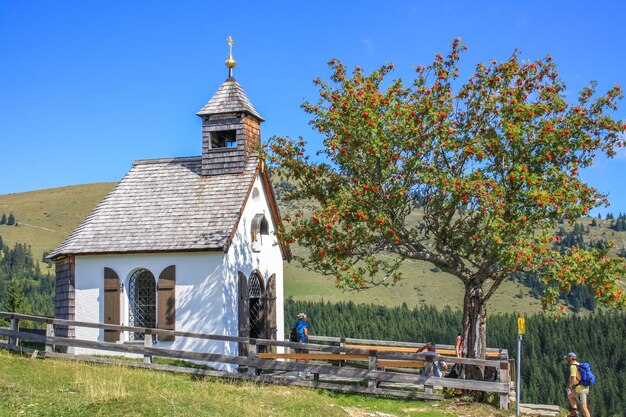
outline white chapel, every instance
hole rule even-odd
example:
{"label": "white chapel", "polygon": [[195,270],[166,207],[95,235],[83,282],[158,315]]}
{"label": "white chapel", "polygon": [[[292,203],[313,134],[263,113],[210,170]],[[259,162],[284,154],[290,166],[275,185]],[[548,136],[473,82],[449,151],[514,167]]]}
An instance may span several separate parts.
{"label": "white chapel", "polygon": [[[229,37],[231,53],[226,63],[230,75],[209,101],[197,114],[202,119],[202,155],[197,157],[138,160],[120,182],[94,209],[66,240],[49,255],[56,265],[55,318],[233,336],[255,337],[284,340],[283,291],[283,261],[292,258],[289,247],[278,242],[274,232],[281,220],[268,172],[259,156],[260,124],[264,121],[233,76],[232,41]],[[154,346],[231,355],[244,354],[236,343],[176,337],[157,337]],[[66,335],[80,339],[124,343],[142,342],[143,334],[82,328],[65,330]]]}

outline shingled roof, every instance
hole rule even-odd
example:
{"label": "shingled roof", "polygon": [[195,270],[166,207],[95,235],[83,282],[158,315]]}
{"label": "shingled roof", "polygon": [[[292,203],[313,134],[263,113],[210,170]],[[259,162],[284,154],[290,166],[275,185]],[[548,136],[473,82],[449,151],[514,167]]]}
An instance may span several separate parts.
{"label": "shingled roof", "polygon": [[230,113],[245,112],[251,114],[261,121],[265,121],[256,110],[241,87],[233,77],[229,77],[220,87],[209,101],[197,114],[198,116]]}
{"label": "shingled roof", "polygon": [[226,250],[230,242],[231,236],[239,220],[240,214],[258,172],[259,160],[256,154],[247,160],[244,171],[240,174],[201,176],[201,157],[148,160],[136,161],[131,169],[121,181],[59,247],[50,253],[49,258],[72,254],[116,253],[206,250]]}

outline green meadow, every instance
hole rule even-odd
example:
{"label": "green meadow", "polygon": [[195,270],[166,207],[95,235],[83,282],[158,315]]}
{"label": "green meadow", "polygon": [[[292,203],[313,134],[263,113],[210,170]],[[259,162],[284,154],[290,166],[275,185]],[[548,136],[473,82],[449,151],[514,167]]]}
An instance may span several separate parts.
{"label": "green meadow", "polygon": [[488,404],[474,404],[458,399],[449,399],[439,402],[377,398],[360,395],[347,395],[300,387],[272,385],[134,368],[55,359],[34,359],[0,350],[0,416],[65,417],[184,417],[189,416],[242,417],[246,416],[327,417],[407,416],[424,417],[485,416],[512,416],[512,412],[503,412]]}

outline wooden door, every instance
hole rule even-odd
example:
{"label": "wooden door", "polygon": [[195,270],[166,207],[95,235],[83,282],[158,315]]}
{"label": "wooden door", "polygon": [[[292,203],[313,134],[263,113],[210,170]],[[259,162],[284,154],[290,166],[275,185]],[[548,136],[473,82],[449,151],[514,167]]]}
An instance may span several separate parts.
{"label": "wooden door", "polygon": [[[120,325],[120,307],[121,285],[120,280],[116,272],[112,268],[104,267],[104,323],[109,324]],[[120,331],[114,330],[104,330],[104,340],[108,342],[116,342],[120,340]]]}
{"label": "wooden door", "polygon": [[[276,340],[277,335],[276,302],[276,277],[273,273],[268,280],[265,293],[265,301],[264,303],[266,307],[265,311],[266,315],[265,320],[265,339]],[[276,351],[276,346],[272,346],[271,350],[274,354]]]}
{"label": "wooden door", "polygon": [[[159,277],[157,285],[158,295],[157,318],[157,328],[167,330],[175,330],[176,312],[175,298],[176,276],[176,270],[175,265],[170,265],[162,271]],[[158,341],[175,341],[175,336],[171,335],[158,335]]]}
{"label": "wooden door", "polygon": [[[248,282],[247,278],[243,273],[239,272],[238,275],[238,317],[239,337],[250,337],[249,316],[249,301]],[[243,343],[239,343],[239,356],[247,356],[248,353],[247,344]]]}

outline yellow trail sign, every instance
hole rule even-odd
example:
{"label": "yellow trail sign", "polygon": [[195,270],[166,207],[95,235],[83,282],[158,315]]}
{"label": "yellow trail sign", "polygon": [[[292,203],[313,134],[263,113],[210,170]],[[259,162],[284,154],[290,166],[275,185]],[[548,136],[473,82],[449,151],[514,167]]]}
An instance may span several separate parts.
{"label": "yellow trail sign", "polygon": [[521,335],[525,334],[525,318],[520,317],[519,319],[518,317],[518,334]]}

